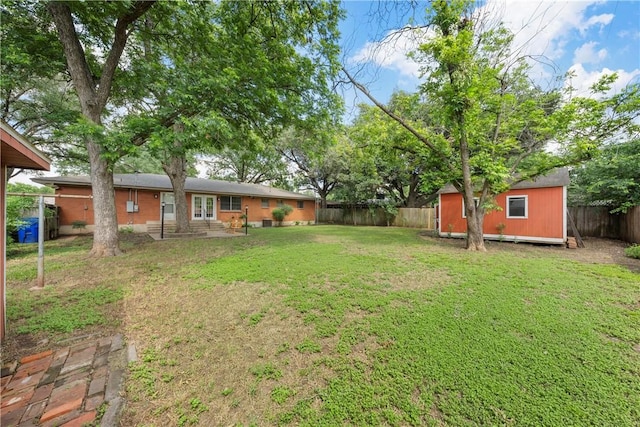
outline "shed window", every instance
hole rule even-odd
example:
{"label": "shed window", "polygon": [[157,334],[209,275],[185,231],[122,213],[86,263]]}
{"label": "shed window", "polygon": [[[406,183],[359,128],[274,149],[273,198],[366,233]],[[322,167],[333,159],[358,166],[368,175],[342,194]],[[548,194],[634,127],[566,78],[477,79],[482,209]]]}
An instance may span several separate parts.
{"label": "shed window", "polygon": [[300,200],[298,200],[297,203],[297,208],[300,209],[304,209],[304,201]]}
{"label": "shed window", "polygon": [[264,208],[269,208],[269,199],[267,198],[262,198],[261,201],[261,207]]}
{"label": "shed window", "polygon": [[527,196],[507,196],[507,218],[527,218],[528,214],[528,209]]}
{"label": "shed window", "polygon": [[[462,198],[462,217],[465,218],[466,218],[466,206],[464,198],[464,195]],[[477,208],[479,203],[479,199],[478,197],[474,197],[474,204],[476,207]]]}
{"label": "shed window", "polygon": [[237,196],[220,196],[220,207],[221,211],[240,211],[242,203],[241,201],[241,197]]}

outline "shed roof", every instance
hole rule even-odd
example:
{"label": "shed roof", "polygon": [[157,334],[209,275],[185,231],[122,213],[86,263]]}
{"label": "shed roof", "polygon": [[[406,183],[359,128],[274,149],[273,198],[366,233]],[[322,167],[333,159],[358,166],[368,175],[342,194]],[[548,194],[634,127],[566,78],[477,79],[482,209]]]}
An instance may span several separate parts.
{"label": "shed roof", "polygon": [[[188,193],[198,193],[232,195],[237,195],[270,198],[306,200],[315,200],[314,196],[307,195],[258,184],[241,183],[199,178],[186,178],[185,189]],[[172,191],[172,186],[168,175],[152,174],[114,174],[114,188],[143,189],[162,191]],[[46,177],[32,178],[32,181],[42,184],[49,185],[90,186],[90,176],[61,176],[59,177]]]}
{"label": "shed roof", "polygon": [[50,160],[38,150],[13,128],[5,122],[0,119],[0,142],[1,164],[10,167],[39,170],[49,170],[50,166]]}
{"label": "shed roof", "polygon": [[[531,180],[519,182],[511,186],[510,189],[546,188],[551,187],[563,187],[569,185],[570,181],[568,169],[566,168],[559,168],[548,173],[547,175],[539,176]],[[443,194],[458,193],[458,191],[452,184],[448,184],[437,193]]]}

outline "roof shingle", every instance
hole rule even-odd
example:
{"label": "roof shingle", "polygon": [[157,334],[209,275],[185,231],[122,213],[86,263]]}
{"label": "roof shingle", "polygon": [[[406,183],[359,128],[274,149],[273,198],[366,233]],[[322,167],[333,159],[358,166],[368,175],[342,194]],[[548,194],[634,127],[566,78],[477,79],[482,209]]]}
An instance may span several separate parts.
{"label": "roof shingle", "polygon": [[[250,196],[257,197],[308,200],[315,200],[314,196],[311,196],[257,184],[241,183],[199,178],[187,178],[185,185],[185,190],[190,193],[197,193]],[[171,183],[168,176],[156,174],[114,174],[114,188],[143,189],[166,191],[172,191]],[[56,185],[91,186],[90,176],[61,176],[59,177],[47,177],[31,178],[35,182],[45,185]]]}

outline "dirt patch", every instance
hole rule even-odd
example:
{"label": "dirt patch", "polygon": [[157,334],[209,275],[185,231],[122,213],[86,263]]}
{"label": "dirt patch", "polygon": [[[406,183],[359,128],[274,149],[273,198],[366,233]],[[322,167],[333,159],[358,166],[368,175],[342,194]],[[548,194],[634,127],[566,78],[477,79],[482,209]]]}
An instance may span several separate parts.
{"label": "dirt patch", "polygon": [[[131,388],[128,393],[130,401],[123,421],[124,425],[137,425],[154,420],[163,420],[172,425],[178,425],[181,411],[188,415],[191,400],[199,399],[210,409],[198,415],[199,425],[229,425],[229,420],[247,425],[260,419],[271,424],[274,420],[264,419],[291,408],[297,400],[314,398],[314,390],[325,386],[334,372],[322,363],[323,355],[335,348],[337,337],[316,340],[313,326],[305,324],[301,314],[283,304],[281,293],[272,287],[255,283],[240,282],[197,289],[184,282],[154,284],[153,293],[142,281],[131,287],[132,294],[127,300],[126,321],[126,334],[138,347],[147,368],[155,378],[151,398],[144,389]],[[322,348],[319,352],[300,351],[296,348],[304,339],[311,339]],[[284,390],[293,396],[274,406],[274,393]],[[143,381],[132,381],[131,387],[140,386]]]}
{"label": "dirt patch", "polygon": [[[627,257],[624,253],[624,249],[630,245],[628,243],[618,240],[590,237],[582,238],[586,247],[575,249],[568,249],[563,245],[545,245],[539,244],[486,241],[485,244],[488,251],[513,251],[524,252],[531,255],[552,253],[560,257],[591,264],[616,264],[624,267],[636,273],[640,273],[640,260]],[[447,247],[464,249],[465,244],[463,239],[454,239],[434,237],[428,233],[421,233],[420,235],[423,239],[437,241],[438,245]]]}

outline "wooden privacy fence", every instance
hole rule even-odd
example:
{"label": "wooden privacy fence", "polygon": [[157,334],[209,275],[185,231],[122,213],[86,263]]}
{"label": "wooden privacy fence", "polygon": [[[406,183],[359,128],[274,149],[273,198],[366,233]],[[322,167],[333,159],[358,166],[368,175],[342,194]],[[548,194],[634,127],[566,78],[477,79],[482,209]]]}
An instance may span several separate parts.
{"label": "wooden privacy fence", "polygon": [[573,219],[577,229],[581,236],[609,238],[622,240],[633,243],[640,243],[640,205],[631,209],[625,214],[613,214],[609,213],[610,208],[598,206],[578,206],[568,208],[569,212]]}
{"label": "wooden privacy fence", "polygon": [[326,209],[319,209],[317,219],[319,223],[353,225],[385,226],[390,225],[404,227],[424,228],[432,230],[435,229],[435,208],[400,208],[397,215],[389,217],[382,208],[373,209],[363,208],[328,208]]}

